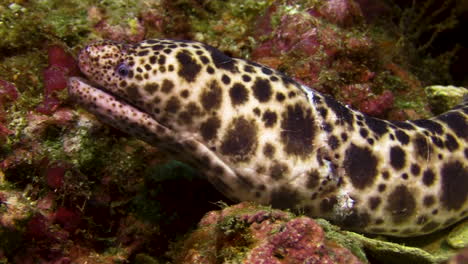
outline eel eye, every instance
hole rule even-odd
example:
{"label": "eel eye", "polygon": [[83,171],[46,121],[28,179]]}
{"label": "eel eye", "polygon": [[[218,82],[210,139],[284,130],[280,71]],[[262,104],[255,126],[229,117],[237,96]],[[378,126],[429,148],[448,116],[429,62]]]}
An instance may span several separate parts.
{"label": "eel eye", "polygon": [[122,63],[117,67],[117,72],[121,77],[125,77],[127,76],[129,72],[129,68],[126,64]]}

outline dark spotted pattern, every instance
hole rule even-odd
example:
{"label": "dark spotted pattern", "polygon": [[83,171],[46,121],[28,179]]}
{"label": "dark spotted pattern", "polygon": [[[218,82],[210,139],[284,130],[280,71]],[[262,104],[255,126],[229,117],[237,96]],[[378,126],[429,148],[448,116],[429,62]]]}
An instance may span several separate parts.
{"label": "dark spotted pattern", "polygon": [[228,78],[228,76],[224,74],[221,79],[224,84],[226,85],[230,84],[231,80],[229,76]]}
{"label": "dark spotted pattern", "polygon": [[363,189],[367,187],[372,185],[374,181],[377,174],[377,159],[368,148],[363,148],[352,144],[347,150],[345,154],[344,167],[346,174],[350,179],[354,187],[358,189]]}
{"label": "dark spotted pattern", "polygon": [[275,153],[275,148],[272,144],[266,143],[268,144],[265,144],[263,151],[264,155],[268,158],[270,158],[274,157]]}
{"label": "dark spotted pattern", "polygon": [[201,69],[201,66],[195,61],[190,53],[190,52],[183,50],[176,55],[176,57],[179,62],[179,70],[178,72],[179,76],[189,82],[194,82]]}
{"label": "dark spotted pattern", "polygon": [[390,162],[392,166],[395,170],[401,170],[405,165],[406,159],[406,155],[402,148],[398,146],[395,146],[390,149]]}
{"label": "dark spotted pattern", "polygon": [[288,167],[282,163],[276,162],[275,163],[270,169],[270,175],[274,180],[278,180],[284,177],[285,173],[286,175],[288,171]]}
{"label": "dark spotted pattern", "polygon": [[441,189],[441,201],[444,207],[445,207],[449,210],[459,210],[467,200],[468,196],[468,168],[460,162],[456,161],[457,162],[451,162],[444,165],[441,172],[441,182],[442,180]]}
{"label": "dark spotted pattern", "polygon": [[308,189],[312,189],[318,186],[319,180],[320,180],[320,176],[317,170],[313,169],[308,173],[307,178],[306,186]]}
{"label": "dark spotted pattern", "polygon": [[459,138],[463,138],[468,141],[468,122],[466,121],[466,117],[463,117],[461,113],[455,112],[448,112],[450,113],[440,115],[438,119],[446,123],[455,133]]}
{"label": "dark spotted pattern", "polygon": [[423,204],[427,207],[431,207],[435,202],[435,200],[434,196],[430,195],[426,196],[425,196],[423,200]]}
{"label": "dark spotted pattern", "polygon": [[432,152],[432,148],[427,139],[428,138],[426,138],[420,134],[413,140],[416,152],[420,158],[425,159],[429,159]]}
{"label": "dark spotted pattern", "polygon": [[280,93],[277,93],[276,96],[276,100],[280,102],[282,102],[286,99],[285,98],[284,94]]}
{"label": "dark spotted pattern", "polygon": [[440,224],[436,222],[429,222],[428,224],[424,225],[422,229],[420,230],[424,232],[429,232],[434,230],[439,227]]}
{"label": "dark spotted pattern", "polygon": [[369,200],[369,207],[371,210],[375,210],[380,204],[381,202],[381,198],[377,196],[378,197],[371,197]]}
{"label": "dark spotted pattern", "polygon": [[375,134],[376,135],[380,137],[381,136],[388,132],[388,126],[386,122],[375,118],[370,117],[366,116],[365,119],[366,124]]}
{"label": "dark spotted pattern", "polygon": [[353,209],[351,213],[344,218],[343,224],[345,227],[354,228],[361,228],[366,227],[369,223],[371,219],[370,215],[366,212],[362,213],[359,212],[355,209]]}
{"label": "dark spotted pattern", "polygon": [[222,90],[219,84],[215,81],[211,81],[204,91],[201,95],[201,101],[203,106],[206,111],[214,110],[218,109],[221,105],[222,101]]}
{"label": "dark spotted pattern", "polygon": [[424,128],[432,132],[432,133],[441,134],[443,133],[443,129],[441,125],[438,123],[434,121],[430,120],[417,120],[413,121],[413,123],[420,127]]}
{"label": "dark spotted pattern", "polygon": [[235,66],[235,62],[234,61],[231,57],[227,56],[218,50],[213,47],[206,45],[205,44],[205,48],[210,52],[211,58],[216,68],[226,70],[232,73],[237,73],[238,71]]}
{"label": "dark spotted pattern", "polygon": [[271,204],[274,208],[283,209],[291,208],[301,200],[300,196],[297,193],[297,192],[292,189],[287,187],[288,186],[283,186],[276,190],[273,190],[271,197],[272,197],[270,202]]}
{"label": "dark spotted pattern", "polygon": [[154,94],[157,90],[158,92],[159,86],[159,84],[155,83],[150,83],[144,86],[144,90],[149,94]]}
{"label": "dark spotted pattern", "polygon": [[181,104],[178,98],[176,97],[171,97],[168,101],[166,105],[165,111],[169,113],[175,114],[178,110],[179,111]]}
{"label": "dark spotted pattern", "polygon": [[321,212],[326,213],[328,213],[332,211],[334,206],[335,206],[338,201],[336,197],[335,196],[331,196],[333,197],[323,199],[320,204],[320,208]]}
{"label": "dark spotted pattern", "polygon": [[408,135],[408,134],[401,130],[397,130],[395,133],[396,137],[401,144],[406,145],[409,143],[410,139]]}
{"label": "dark spotted pattern", "polygon": [[389,196],[387,201],[387,205],[385,209],[388,211],[392,218],[393,223],[398,224],[403,222],[409,219],[414,213],[416,207],[416,203],[414,197],[407,187],[403,185],[399,185],[391,192]]}
{"label": "dark spotted pattern", "polygon": [[419,165],[415,164],[412,164],[410,168],[411,172],[414,176],[419,176],[421,170]]}
{"label": "dark spotted pattern", "polygon": [[187,105],[186,106],[184,110],[185,111],[180,112],[179,117],[183,123],[190,124],[193,122],[193,118],[196,117],[200,116],[202,113],[201,109],[200,108],[197,104],[192,102]]}
{"label": "dark spotted pattern", "polygon": [[164,80],[162,84],[162,88],[161,90],[162,92],[167,94],[171,92],[174,87],[174,85],[172,81],[165,79]]}
{"label": "dark spotted pattern", "polygon": [[244,85],[240,84],[241,83],[235,83],[229,91],[230,99],[231,97],[231,102],[234,106],[244,104],[248,99],[248,92]]}
{"label": "dark spotted pattern", "polygon": [[269,111],[265,111],[262,117],[262,121],[264,122],[266,127],[272,127],[276,124],[277,120],[277,114],[275,112],[271,111],[267,110]]}
{"label": "dark spotted pattern", "polygon": [[221,149],[221,153],[225,155],[229,156],[235,160],[239,161],[243,161],[248,160],[251,153],[255,150],[257,143],[257,129],[253,122],[249,121],[242,117],[239,117],[233,121],[231,126],[228,130],[222,141]]}
{"label": "dark spotted pattern", "polygon": [[459,145],[456,139],[450,134],[446,134],[445,146],[446,146],[449,151],[454,151],[458,149]]}
{"label": "dark spotted pattern", "polygon": [[424,171],[422,180],[425,186],[431,186],[434,182],[435,178],[435,174],[434,173],[431,169],[428,169]]}
{"label": "dark spotted pattern", "polygon": [[293,106],[288,106],[287,111],[283,113],[281,125],[282,130],[281,135],[281,139],[286,153],[304,157],[313,152],[313,141],[316,129],[310,109],[305,108],[300,105],[295,105]]}
{"label": "dark spotted pattern", "polygon": [[354,119],[352,113],[347,108],[328,96],[325,96],[325,101],[329,108],[334,111],[335,114],[340,122],[340,124],[343,124],[343,122],[351,126],[353,125],[353,121]]}
{"label": "dark spotted pattern", "polygon": [[140,92],[138,88],[139,87],[137,87],[133,85],[129,86],[128,86],[126,90],[127,96],[131,98],[139,98],[141,97]]}
{"label": "dark spotted pattern", "polygon": [[352,110],[334,100],[298,83],[281,73],[262,65],[229,57],[211,46],[192,41],[166,40],[147,40],[138,44],[122,44],[106,41],[89,45],[79,54],[79,65],[84,74],[103,88],[99,90],[78,78],[71,78],[69,87],[70,95],[103,120],[148,142],[203,171],[216,188],[233,200],[248,200],[270,204],[275,207],[301,209],[312,216],[327,218],[340,225],[360,231],[402,236],[422,235],[452,224],[468,215],[468,146],[468,100],[452,110],[431,119],[401,122],[380,120]]}
{"label": "dark spotted pattern", "polygon": [[210,117],[205,122],[201,124],[200,129],[201,134],[204,140],[209,141],[215,138],[216,138],[218,129],[220,128],[221,122],[218,117]]}
{"label": "dark spotted pattern", "polygon": [[339,141],[337,137],[333,135],[328,139],[328,143],[332,150],[334,150],[338,148],[339,146]]}
{"label": "dark spotted pattern", "polygon": [[265,79],[257,78],[253,86],[253,93],[256,99],[260,102],[266,102],[270,100],[272,93],[272,89],[269,81]]}

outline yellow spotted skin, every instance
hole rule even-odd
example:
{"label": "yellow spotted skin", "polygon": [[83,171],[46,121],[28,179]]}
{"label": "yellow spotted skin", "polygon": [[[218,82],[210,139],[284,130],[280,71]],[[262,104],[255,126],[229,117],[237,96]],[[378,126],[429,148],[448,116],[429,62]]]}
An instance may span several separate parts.
{"label": "yellow spotted skin", "polygon": [[87,109],[106,122],[163,149],[203,171],[217,189],[233,200],[243,201],[248,200],[283,208],[297,209],[313,217],[322,217],[346,228],[362,232],[400,236],[415,236],[429,233],[450,225],[466,217],[468,213],[468,105],[466,101],[454,109],[431,119],[399,122],[376,119],[342,105],[331,98],[299,84],[277,71],[255,63],[229,57],[212,47],[199,42],[156,39],[134,44],[126,44],[104,41],[89,45],[79,54],[79,66],[90,82],[77,78],[70,78],[68,93]]}

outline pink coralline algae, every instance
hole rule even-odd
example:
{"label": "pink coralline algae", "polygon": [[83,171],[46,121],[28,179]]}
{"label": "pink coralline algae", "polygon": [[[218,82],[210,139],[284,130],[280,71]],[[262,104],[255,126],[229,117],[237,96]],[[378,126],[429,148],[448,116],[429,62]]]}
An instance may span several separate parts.
{"label": "pink coralline algae", "polygon": [[17,92],[16,86],[12,83],[8,82],[4,80],[0,80],[0,104],[3,104],[3,101],[6,99],[12,100],[13,101],[17,99],[19,95],[18,90]]}
{"label": "pink coralline algae", "polygon": [[[319,8],[318,13],[319,14],[329,21],[337,24],[346,26],[347,25],[351,25],[358,21],[362,19],[362,13],[360,8],[358,4],[353,1],[347,0],[329,0],[324,2],[324,4]],[[314,9],[310,10],[311,14],[315,14]]]}
{"label": "pink coralline algae", "polygon": [[271,210],[254,206],[250,203],[245,202],[220,211],[210,212],[200,221],[199,227],[184,243],[182,249],[176,258],[176,263],[224,263],[275,264],[298,263],[351,263],[363,263],[347,249],[330,240],[326,239],[322,229],[313,219],[306,217],[299,217],[295,218],[290,214],[277,210]]}
{"label": "pink coralline algae", "polygon": [[359,109],[363,112],[370,115],[375,116],[379,116],[383,115],[385,111],[393,106],[394,101],[394,97],[392,92],[387,90],[380,95],[373,99],[365,99],[367,100],[361,102]]}
{"label": "pink coralline algae", "polygon": [[[331,94],[338,99],[367,114],[384,117],[393,106],[394,98],[393,92],[387,89],[382,89],[382,78],[379,74],[389,70],[374,61],[378,59],[378,41],[371,35],[359,29],[363,24],[364,18],[362,10],[358,3],[352,0],[332,0],[315,3],[305,6],[295,5],[296,1],[292,0],[287,8],[281,1],[276,1],[257,21],[256,37],[259,44],[252,52],[252,59],[258,62],[283,71],[297,81],[323,93]],[[350,88],[366,88],[349,92]],[[359,92],[359,96],[352,95]]]}
{"label": "pink coralline algae", "polygon": [[55,112],[60,104],[60,101],[56,93],[66,88],[68,77],[72,76],[76,76],[80,74],[76,60],[61,47],[55,45],[48,48],[48,62],[49,66],[43,71],[44,85],[44,101],[38,106],[36,110],[41,113],[50,115]]}
{"label": "pink coralline algae", "polygon": [[446,264],[464,264],[468,263],[468,247],[462,250],[456,255],[449,260]]}
{"label": "pink coralline algae", "polygon": [[371,96],[372,92],[370,86],[367,84],[355,84],[353,85],[347,85],[343,86],[340,96],[342,97],[340,99],[343,103],[356,106],[362,112],[372,116],[379,116],[383,115],[385,110],[391,108],[394,102],[394,97],[392,92],[388,90],[384,91],[381,95],[375,96]]}

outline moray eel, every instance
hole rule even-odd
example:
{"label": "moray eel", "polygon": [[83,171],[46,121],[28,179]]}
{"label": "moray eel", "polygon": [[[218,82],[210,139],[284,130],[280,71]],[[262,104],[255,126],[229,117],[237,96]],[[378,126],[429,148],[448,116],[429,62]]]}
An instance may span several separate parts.
{"label": "moray eel", "polygon": [[330,97],[317,92],[268,67],[252,62],[227,56],[215,48],[199,42],[162,39],[154,39],[135,44],[128,44],[103,41],[91,44],[79,53],[79,67],[89,80],[75,77],[69,79],[69,94],[89,111],[105,122],[162,149],[199,169],[220,192],[235,201],[253,201],[279,208],[293,208],[310,216],[326,218],[345,228],[361,232],[405,237],[426,234],[446,227],[468,216],[468,101],[445,113],[429,119],[402,122],[381,120],[366,115],[341,104]]}

